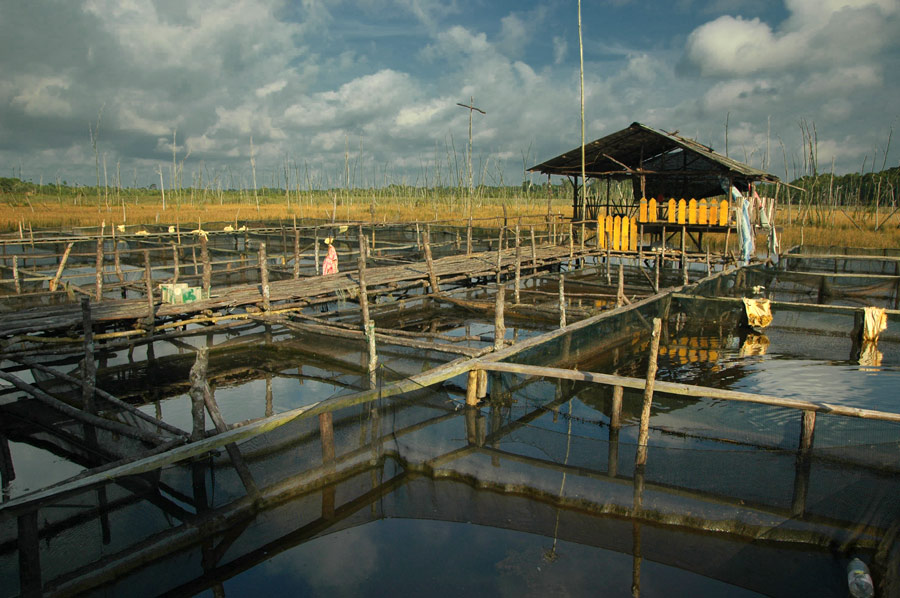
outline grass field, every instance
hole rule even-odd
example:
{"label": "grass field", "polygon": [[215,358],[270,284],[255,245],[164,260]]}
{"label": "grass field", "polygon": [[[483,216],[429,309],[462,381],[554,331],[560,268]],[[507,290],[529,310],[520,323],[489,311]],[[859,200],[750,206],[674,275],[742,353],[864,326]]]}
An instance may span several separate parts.
{"label": "grass field", "polygon": [[[100,226],[102,221],[109,227],[119,224],[176,224],[193,229],[197,223],[224,223],[266,221],[331,222],[418,222],[437,221],[463,223],[467,217],[467,202],[465,197],[435,193],[431,196],[427,191],[418,196],[365,196],[359,193],[342,197],[323,193],[303,196],[299,201],[294,196],[290,202],[282,195],[260,197],[258,203],[252,194],[232,192],[217,200],[195,201],[187,196],[168,200],[165,210],[158,194],[131,195],[123,201],[110,197],[109,203],[94,197],[71,198],[7,193],[0,197],[0,232],[17,231],[20,225],[26,230],[31,226],[34,230]],[[801,244],[850,247],[900,248],[900,212],[882,208],[877,216],[872,209],[862,210],[819,208],[814,218],[796,207],[780,206],[775,221],[781,232],[783,248]],[[549,209],[555,216],[570,217],[572,210],[570,197],[557,197],[549,202],[547,198],[531,195],[526,197],[493,198],[479,197],[472,200],[472,215],[475,219],[507,216],[510,223],[521,217],[524,225],[542,223]]]}

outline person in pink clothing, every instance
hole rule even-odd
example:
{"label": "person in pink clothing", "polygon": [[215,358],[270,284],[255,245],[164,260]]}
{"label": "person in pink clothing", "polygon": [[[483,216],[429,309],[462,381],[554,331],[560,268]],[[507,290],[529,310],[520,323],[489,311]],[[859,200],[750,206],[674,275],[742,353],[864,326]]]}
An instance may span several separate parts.
{"label": "person in pink clothing", "polygon": [[338,257],[335,249],[332,243],[334,238],[328,236],[324,241],[328,247],[327,254],[322,263],[322,275],[332,274],[338,272]]}

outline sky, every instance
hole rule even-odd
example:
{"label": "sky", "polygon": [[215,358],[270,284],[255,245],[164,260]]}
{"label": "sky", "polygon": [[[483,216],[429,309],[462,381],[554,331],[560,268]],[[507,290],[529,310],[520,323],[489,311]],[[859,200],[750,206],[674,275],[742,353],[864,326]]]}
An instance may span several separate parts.
{"label": "sky", "polygon": [[[456,184],[465,177],[469,111],[456,104],[473,102],[487,114],[473,114],[473,167],[475,179],[489,185],[522,183],[527,168],[580,145],[578,6],[576,0],[233,0],[4,0],[0,5],[0,176],[21,176],[24,180],[92,185],[99,179],[125,186],[171,185],[173,152],[183,183],[228,188],[251,186],[254,167],[258,186],[313,187]],[[900,139],[889,140],[900,119],[900,0],[585,0],[582,5],[586,135],[589,142],[638,122],[693,138],[725,154],[726,121],[729,156],[790,180],[803,171],[802,130],[815,131],[818,171],[842,173],[899,165]]]}

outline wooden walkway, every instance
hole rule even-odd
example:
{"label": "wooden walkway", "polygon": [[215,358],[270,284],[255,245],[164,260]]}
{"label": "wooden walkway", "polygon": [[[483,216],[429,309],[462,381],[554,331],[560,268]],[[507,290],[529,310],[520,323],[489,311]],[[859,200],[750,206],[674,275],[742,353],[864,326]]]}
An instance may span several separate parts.
{"label": "wooden walkway", "polygon": [[[0,315],[0,337],[56,331],[81,326],[83,319],[81,307],[77,302],[62,305],[44,306]],[[433,260],[434,272],[439,281],[444,283],[459,282],[472,278],[496,275],[498,264],[506,272],[516,267],[516,249],[510,248],[502,251],[499,257],[496,251],[450,256]],[[331,294],[358,289],[360,283],[356,269],[332,275],[302,278],[270,282],[270,304],[292,302],[324,297]],[[257,305],[263,302],[260,284],[252,284],[213,289],[209,299],[178,305],[155,303],[155,318],[180,318],[202,313]],[[429,277],[427,263],[422,262],[394,266],[366,268],[366,280],[369,294],[376,294],[380,288],[417,285],[427,286]],[[91,302],[92,321],[108,324],[149,318],[149,310],[147,298],[122,300],[105,300],[99,303]],[[520,247],[521,268],[527,271],[560,263],[571,258],[576,259],[597,253],[596,249],[548,245],[534,248]]]}

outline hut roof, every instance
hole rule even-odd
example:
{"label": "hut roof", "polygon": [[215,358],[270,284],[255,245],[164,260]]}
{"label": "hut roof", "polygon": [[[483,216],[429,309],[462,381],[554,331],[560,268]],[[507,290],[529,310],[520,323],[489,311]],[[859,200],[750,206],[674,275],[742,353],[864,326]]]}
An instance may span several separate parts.
{"label": "hut roof", "polygon": [[[717,153],[713,149],[694,140],[660,130],[635,122],[626,128],[585,145],[585,169],[587,177],[621,179],[633,177],[637,197],[641,178],[643,175],[646,196],[708,197],[723,194],[722,180],[730,179],[743,188],[755,181],[778,182],[777,177]],[[581,176],[581,148],[579,146],[554,158],[530,168],[528,171],[554,175]]]}

